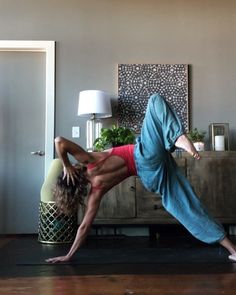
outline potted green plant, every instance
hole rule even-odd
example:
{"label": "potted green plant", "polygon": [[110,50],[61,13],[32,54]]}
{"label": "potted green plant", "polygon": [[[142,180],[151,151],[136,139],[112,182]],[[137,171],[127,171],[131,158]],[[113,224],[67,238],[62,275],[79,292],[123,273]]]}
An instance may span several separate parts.
{"label": "potted green plant", "polygon": [[204,140],[206,133],[206,131],[200,131],[196,128],[192,129],[187,133],[189,134],[187,134],[189,138],[193,143],[197,151],[204,151],[205,147]]}
{"label": "potted green plant", "polygon": [[100,137],[95,140],[94,143],[94,147],[96,151],[101,151],[109,148],[112,147],[120,146],[134,143],[135,137],[135,136],[134,132],[130,129],[126,127],[121,127],[113,125],[112,126],[111,128],[102,128],[101,131]]}

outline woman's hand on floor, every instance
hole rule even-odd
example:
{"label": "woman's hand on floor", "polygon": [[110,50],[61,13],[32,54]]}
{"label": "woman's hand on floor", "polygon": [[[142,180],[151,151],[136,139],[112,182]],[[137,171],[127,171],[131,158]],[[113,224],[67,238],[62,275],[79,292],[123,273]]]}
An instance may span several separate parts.
{"label": "woman's hand on floor", "polygon": [[54,264],[54,263],[65,262],[69,261],[70,259],[70,257],[66,255],[67,256],[61,256],[52,258],[46,259],[46,262]]}

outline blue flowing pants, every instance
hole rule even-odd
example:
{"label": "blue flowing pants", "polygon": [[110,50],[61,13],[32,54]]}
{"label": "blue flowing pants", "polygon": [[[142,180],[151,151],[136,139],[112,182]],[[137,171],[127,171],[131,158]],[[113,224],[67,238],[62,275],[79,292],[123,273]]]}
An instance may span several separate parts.
{"label": "blue flowing pants", "polygon": [[138,175],[147,190],[155,193],[159,193],[162,197],[162,203],[165,209],[181,223],[193,236],[202,241],[208,243],[213,243],[221,241],[225,236],[224,227],[213,219],[213,218],[202,204],[192,188],[189,182],[177,165],[171,154],[175,148],[175,142],[179,136],[183,134],[184,132],[181,122],[172,108],[159,94],[155,94],[150,97],[147,108],[140,135],[137,139],[134,152],[135,161]]}

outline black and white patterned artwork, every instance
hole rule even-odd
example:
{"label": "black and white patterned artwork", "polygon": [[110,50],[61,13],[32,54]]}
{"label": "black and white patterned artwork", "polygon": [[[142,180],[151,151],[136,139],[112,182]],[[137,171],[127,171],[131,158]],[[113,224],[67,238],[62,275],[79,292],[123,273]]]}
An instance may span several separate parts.
{"label": "black and white patterned artwork", "polygon": [[158,93],[168,101],[176,112],[181,120],[186,131],[189,127],[189,123],[188,88],[188,65],[184,64],[118,64],[118,124],[121,126],[131,128],[136,134],[140,133],[140,130],[145,113],[148,100],[153,93]]}

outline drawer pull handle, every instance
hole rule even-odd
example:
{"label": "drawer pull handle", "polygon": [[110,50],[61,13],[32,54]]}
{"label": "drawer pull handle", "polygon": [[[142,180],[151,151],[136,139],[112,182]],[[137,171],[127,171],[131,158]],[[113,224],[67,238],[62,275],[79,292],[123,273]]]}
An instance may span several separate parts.
{"label": "drawer pull handle", "polygon": [[160,205],[155,204],[153,207],[154,210],[162,209],[163,207],[164,206]]}
{"label": "drawer pull handle", "polygon": [[130,189],[130,191],[135,191],[135,187],[133,186],[131,186]]}

